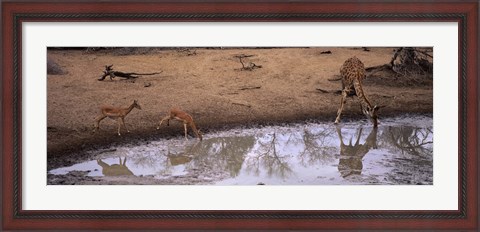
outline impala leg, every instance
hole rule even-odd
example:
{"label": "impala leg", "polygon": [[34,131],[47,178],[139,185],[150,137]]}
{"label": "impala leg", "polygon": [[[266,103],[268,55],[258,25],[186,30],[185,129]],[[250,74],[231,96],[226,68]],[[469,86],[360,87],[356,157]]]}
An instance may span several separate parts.
{"label": "impala leg", "polygon": [[341,114],[343,110],[344,104],[345,106],[347,96],[347,92],[344,90],[342,90],[342,96],[341,100],[340,107],[337,112],[337,116],[335,122],[335,124],[338,124],[340,121]]}
{"label": "impala leg", "polygon": [[161,128],[160,127],[166,119],[167,121],[167,127],[169,124],[170,116],[167,116],[163,117],[160,121],[159,126],[158,124],[157,129],[157,130]]}
{"label": "impala leg", "polygon": [[100,115],[95,118],[94,127],[93,131],[95,132],[95,131],[99,129],[99,122],[103,120],[103,119],[107,117],[103,115]]}
{"label": "impala leg", "polygon": [[121,118],[119,118],[117,119],[118,129],[118,135],[121,136],[120,132],[121,126]]}
{"label": "impala leg", "polygon": [[126,125],[124,121],[124,118],[121,118],[122,123],[124,127],[127,131],[128,132],[130,132],[128,128],[127,129]]}
{"label": "impala leg", "polygon": [[188,140],[187,135],[187,125],[185,122],[184,124],[185,138],[187,140]]}

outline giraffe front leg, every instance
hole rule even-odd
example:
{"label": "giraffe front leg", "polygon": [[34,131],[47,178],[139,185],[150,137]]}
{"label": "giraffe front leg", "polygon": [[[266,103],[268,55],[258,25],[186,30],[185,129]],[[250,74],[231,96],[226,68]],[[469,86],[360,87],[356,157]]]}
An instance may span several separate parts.
{"label": "giraffe front leg", "polygon": [[337,112],[337,118],[336,116],[335,124],[338,124],[340,121],[341,114],[343,110],[344,104],[345,106],[347,94],[345,90],[342,90],[342,96],[340,106]]}
{"label": "giraffe front leg", "polygon": [[336,131],[341,144],[343,144],[343,138],[341,132],[341,128],[338,124],[336,127]]}
{"label": "giraffe front leg", "polygon": [[363,129],[361,126],[358,131],[357,139],[355,143],[355,146],[359,145],[360,140],[362,133]]}

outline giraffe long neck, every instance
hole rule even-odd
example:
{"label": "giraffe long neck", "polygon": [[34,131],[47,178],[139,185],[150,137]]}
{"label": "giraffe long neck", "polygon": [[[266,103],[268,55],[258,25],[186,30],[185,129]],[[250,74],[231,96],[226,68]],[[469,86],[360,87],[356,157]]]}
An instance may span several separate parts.
{"label": "giraffe long neck", "polygon": [[377,145],[377,131],[378,131],[377,127],[374,127],[367,138],[366,139],[365,145],[370,148],[378,146]]}

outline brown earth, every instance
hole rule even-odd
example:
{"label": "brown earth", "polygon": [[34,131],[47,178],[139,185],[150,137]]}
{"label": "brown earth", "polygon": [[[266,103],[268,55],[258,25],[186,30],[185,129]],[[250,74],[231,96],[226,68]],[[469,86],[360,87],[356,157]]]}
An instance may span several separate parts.
{"label": "brown earth", "polygon": [[[370,52],[359,48],[318,48],[232,49],[199,49],[187,51],[176,49],[155,50],[142,54],[120,55],[116,49],[97,51],[48,49],[48,58],[57,63],[67,74],[61,75],[48,75],[47,149],[49,169],[57,165],[65,158],[82,150],[93,149],[115,144],[130,143],[169,136],[183,136],[183,127],[176,123],[156,131],[156,125],[171,106],[177,106],[191,114],[203,133],[238,126],[252,127],[258,125],[294,122],[309,120],[334,122],[341,97],[334,92],[341,89],[341,82],[327,80],[339,76],[339,68],[346,59],[353,56],[360,58],[368,68],[369,74],[364,83],[364,91],[372,103],[386,106],[380,110],[380,118],[402,114],[432,113],[433,107],[432,76],[400,76],[385,68],[393,54],[393,48],[370,48]],[[92,133],[94,119],[99,113],[99,106],[106,105],[127,107],[136,99],[142,107],[142,111],[135,109],[127,116],[125,121],[131,132],[122,131],[122,136],[116,135],[117,123],[107,118],[100,123],[100,131]],[[144,76],[134,79],[115,78],[112,82],[108,77],[103,81],[98,81],[105,66],[112,64],[115,71],[144,73],[162,72],[158,75]],[[342,119],[347,120],[363,119],[357,99],[349,99],[346,105]],[[240,54],[255,55],[244,59],[245,63],[252,62],[261,67],[251,71],[241,70],[242,65],[235,56]],[[332,54],[321,54],[329,50]]]}

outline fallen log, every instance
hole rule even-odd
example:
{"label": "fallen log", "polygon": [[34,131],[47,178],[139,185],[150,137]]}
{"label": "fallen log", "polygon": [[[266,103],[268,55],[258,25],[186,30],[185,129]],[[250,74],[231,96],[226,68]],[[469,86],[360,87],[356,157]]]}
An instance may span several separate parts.
{"label": "fallen log", "polygon": [[105,66],[105,70],[103,72],[104,74],[97,80],[102,81],[108,76],[109,76],[111,81],[112,79],[116,77],[120,77],[128,79],[132,79],[137,78],[144,75],[154,75],[159,74],[162,72],[146,73],[139,73],[131,72],[127,73],[118,71],[114,71],[112,67],[114,65],[108,65],[110,66]]}
{"label": "fallen log", "polygon": [[319,88],[316,88],[316,90],[321,92],[324,93],[340,94],[342,93],[342,90],[327,90]]}
{"label": "fallen log", "polygon": [[244,86],[238,89],[241,90],[246,90],[259,89],[262,87],[260,86]]}

